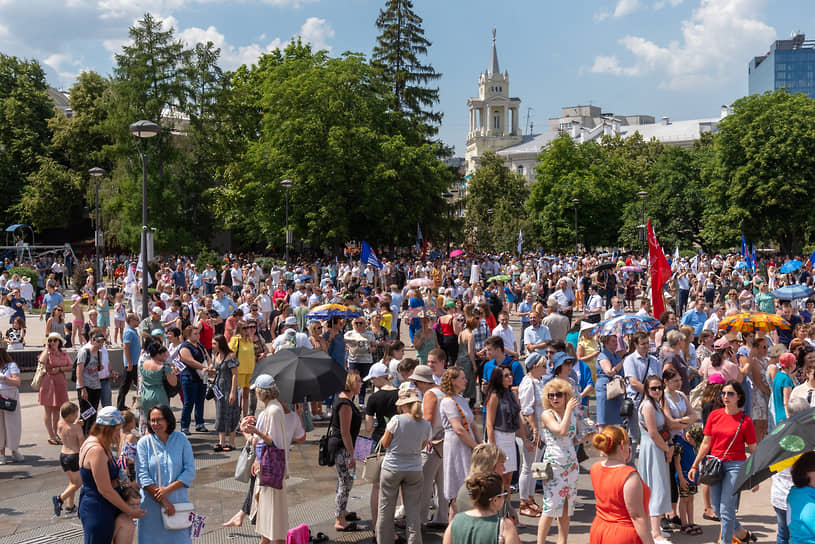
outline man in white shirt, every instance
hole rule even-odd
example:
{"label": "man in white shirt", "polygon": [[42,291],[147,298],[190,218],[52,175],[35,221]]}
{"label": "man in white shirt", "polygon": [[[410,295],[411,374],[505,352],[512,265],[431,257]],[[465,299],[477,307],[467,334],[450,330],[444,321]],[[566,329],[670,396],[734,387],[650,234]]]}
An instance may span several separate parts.
{"label": "man in white shirt", "polygon": [[509,323],[509,316],[506,311],[502,311],[498,317],[499,324],[492,330],[492,335],[499,336],[503,339],[505,353],[509,355],[514,359],[519,359],[517,339]]}
{"label": "man in white shirt", "polygon": [[230,270],[230,274],[232,281],[232,291],[233,297],[237,298],[241,291],[243,282],[243,273],[239,266],[238,261],[233,261],[232,266]]}
{"label": "man in white shirt", "polygon": [[603,305],[604,307],[602,298],[598,293],[597,285],[591,284],[589,287],[589,297],[586,303],[584,311],[584,320],[593,323],[599,323],[602,317]]}
{"label": "man in white shirt", "polygon": [[166,329],[172,326],[175,326],[175,322],[179,315],[181,307],[181,304],[179,300],[174,300],[168,308],[163,312],[161,320],[164,327]]}
{"label": "man in white shirt", "polygon": [[300,299],[303,294],[300,290],[302,288],[302,284],[295,284],[295,290],[289,297],[289,305],[292,310],[300,305]]}
{"label": "man in white shirt", "polygon": [[313,346],[309,339],[308,334],[299,332],[297,332],[298,325],[297,320],[293,315],[286,318],[284,325],[284,329],[282,333],[273,340],[273,347],[275,351],[283,347],[288,344],[295,344],[295,347],[305,347],[309,349],[313,349]]}
{"label": "man in white shirt", "polygon": [[539,313],[534,312],[530,314],[530,325],[524,332],[524,342],[527,353],[538,352],[542,357],[546,356],[545,346],[552,340],[549,328],[541,324],[541,317]]}
{"label": "man in white shirt", "polygon": [[721,304],[717,304],[714,310],[711,314],[709,318],[705,321],[703,325],[702,330],[708,330],[714,333],[714,334],[718,332],[718,327],[720,320],[724,317],[725,313],[725,307]]}
{"label": "man in white shirt", "polygon": [[613,296],[611,300],[613,306],[605,312],[604,319],[606,320],[625,315],[625,311],[622,309],[620,300],[618,296]]}
{"label": "man in white shirt", "polygon": [[447,357],[445,352],[438,348],[431,350],[428,354],[427,363],[433,373],[433,378],[434,382],[437,386],[441,386],[441,381],[445,371],[445,365]]}
{"label": "man in white shirt", "polygon": [[637,332],[630,338],[635,350],[623,360],[623,374],[627,379],[626,396],[634,402],[635,412],[629,419],[629,433],[634,441],[638,441],[640,436],[639,425],[639,420],[636,409],[644,393],[643,383],[646,377],[652,375],[661,376],[663,370],[658,360],[649,354],[650,342],[648,334],[644,332]]}
{"label": "man in white shirt", "polygon": [[640,298],[640,306],[639,310],[634,314],[643,317],[651,316],[652,308],[650,299],[646,296]]}

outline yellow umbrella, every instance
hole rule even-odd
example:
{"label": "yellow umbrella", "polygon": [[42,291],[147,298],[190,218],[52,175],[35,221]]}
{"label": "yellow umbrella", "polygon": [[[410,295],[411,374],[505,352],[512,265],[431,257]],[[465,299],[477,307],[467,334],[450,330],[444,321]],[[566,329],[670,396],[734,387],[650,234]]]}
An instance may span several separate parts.
{"label": "yellow umbrella", "polygon": [[719,323],[719,329],[729,332],[742,332],[769,331],[780,329],[790,329],[791,325],[788,321],[779,315],[759,312],[747,311],[742,312],[723,318]]}

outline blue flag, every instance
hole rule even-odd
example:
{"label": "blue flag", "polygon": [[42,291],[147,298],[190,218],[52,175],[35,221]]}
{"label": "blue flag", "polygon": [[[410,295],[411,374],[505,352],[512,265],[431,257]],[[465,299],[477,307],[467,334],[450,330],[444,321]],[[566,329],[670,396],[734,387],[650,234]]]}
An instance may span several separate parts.
{"label": "blue flag", "polygon": [[367,242],[363,241],[361,251],[361,261],[365,263],[369,264],[379,269],[383,269],[383,265],[377,257],[371,247]]}
{"label": "blue flag", "polygon": [[741,254],[745,259],[749,261],[749,256],[747,250],[747,246],[744,234],[742,232],[741,237]]}
{"label": "blue flag", "polygon": [[755,247],[754,242],[752,245],[752,258],[753,268],[755,269],[757,266],[757,259]]}
{"label": "blue flag", "polygon": [[814,250],[809,259],[811,264],[814,266],[815,266],[815,252]]}

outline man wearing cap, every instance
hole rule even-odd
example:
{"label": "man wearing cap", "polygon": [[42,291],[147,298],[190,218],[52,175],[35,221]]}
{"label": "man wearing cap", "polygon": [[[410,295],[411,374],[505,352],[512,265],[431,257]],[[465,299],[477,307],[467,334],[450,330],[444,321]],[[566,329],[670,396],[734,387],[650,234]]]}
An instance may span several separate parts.
{"label": "man wearing cap", "polygon": [[533,311],[530,315],[530,325],[524,333],[524,342],[527,353],[537,352],[542,356],[546,356],[545,346],[553,340],[549,328],[541,324],[541,317],[539,313]]}
{"label": "man wearing cap", "polygon": [[[640,331],[631,336],[631,342],[635,350],[623,360],[623,375],[627,378],[626,395],[634,402],[634,406],[638,405],[644,391],[643,384],[645,378],[651,375],[662,376],[662,367],[656,358],[649,354],[650,342],[648,334]],[[638,441],[640,434],[637,414],[633,413],[628,422],[629,432],[633,440]]]}
{"label": "man wearing cap", "polygon": [[215,270],[211,264],[206,264],[206,268],[201,274],[201,278],[203,282],[204,287],[204,291],[206,295],[212,295],[214,292],[216,278],[217,274]]}
{"label": "man wearing cap", "polygon": [[492,331],[492,336],[497,336],[501,337],[504,343],[504,349],[506,353],[515,359],[519,358],[518,346],[517,340],[511,327],[509,324],[509,315],[507,311],[501,311],[498,316],[498,324]]}
{"label": "man wearing cap", "polygon": [[554,301],[548,301],[548,315],[541,320],[541,324],[549,330],[551,340],[555,341],[559,340],[565,342],[568,332],[570,323],[568,318],[557,311],[557,303]]}
{"label": "man wearing cap", "polygon": [[531,465],[540,457],[542,445],[541,441],[542,435],[540,428],[541,417],[543,412],[542,401],[542,394],[543,384],[541,379],[546,371],[547,360],[535,351],[526,358],[525,365],[527,373],[518,388],[518,395],[522,418],[526,421],[527,433],[535,447],[531,451],[526,448],[519,449],[523,455],[522,465],[519,476],[520,509],[522,513],[534,503],[535,483],[532,478]]}
{"label": "man wearing cap", "polygon": [[[423,523],[429,519],[429,508],[433,492],[433,488],[435,484],[437,497],[444,497],[443,452],[443,446],[444,430],[442,424],[440,408],[442,399],[445,395],[435,382],[432,369],[425,365],[418,365],[408,378],[416,387],[422,395],[422,406],[424,418],[431,426],[431,442],[421,453],[424,483],[420,511],[420,519]],[[440,504],[436,509],[433,517],[428,526],[440,527],[448,523],[448,509]]]}
{"label": "man wearing cap", "polygon": [[272,347],[275,351],[283,347],[287,344],[294,342],[296,347],[300,348],[303,347],[313,350],[313,346],[309,339],[308,335],[297,331],[298,325],[297,320],[294,316],[290,316],[285,319],[283,332],[274,339]]}
{"label": "man wearing cap", "polygon": [[157,306],[153,306],[151,310],[150,315],[144,318],[139,325],[139,331],[143,339],[150,336],[152,331],[156,329],[164,330],[164,325],[161,318],[162,312],[161,308]]}

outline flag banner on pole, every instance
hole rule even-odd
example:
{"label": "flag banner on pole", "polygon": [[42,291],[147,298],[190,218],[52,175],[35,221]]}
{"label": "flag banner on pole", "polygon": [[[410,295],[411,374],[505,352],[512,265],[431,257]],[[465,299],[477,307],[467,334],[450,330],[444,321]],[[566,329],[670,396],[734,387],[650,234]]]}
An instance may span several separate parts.
{"label": "flag banner on pole", "polygon": [[752,247],[752,266],[754,270],[757,266],[757,258],[756,254],[755,245],[753,242]]}
{"label": "flag banner on pole", "polygon": [[417,251],[421,251],[422,247],[421,240],[422,242],[423,238],[419,223],[417,221],[417,232],[416,247]]}
{"label": "flag banner on pole", "polygon": [[522,253],[523,239],[522,230],[523,229],[519,230],[519,236],[517,246],[517,251],[520,255]]}
{"label": "flag banner on pole", "polygon": [[648,244],[649,270],[651,281],[653,316],[660,316],[665,310],[663,295],[663,287],[670,277],[672,273],[671,268],[657,239],[649,220],[647,224],[648,234]]}
{"label": "flag banner on pole", "polygon": [[744,234],[742,232],[741,237],[741,254],[745,259],[749,261],[749,255],[747,250],[747,246]]}
{"label": "flag banner on pole", "polygon": [[369,264],[379,269],[383,269],[383,265],[377,257],[375,253],[371,247],[367,242],[363,240],[361,250],[361,261],[365,263]]}

